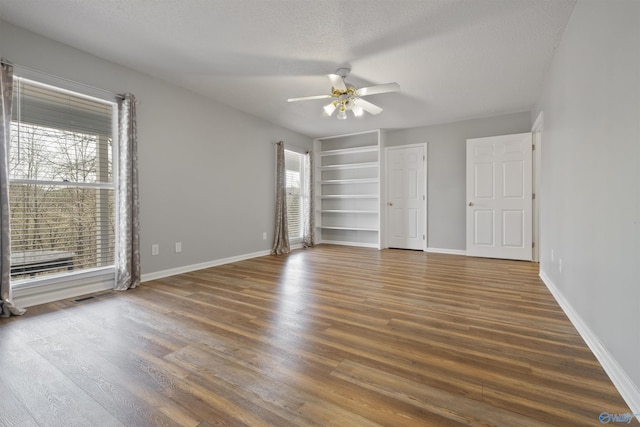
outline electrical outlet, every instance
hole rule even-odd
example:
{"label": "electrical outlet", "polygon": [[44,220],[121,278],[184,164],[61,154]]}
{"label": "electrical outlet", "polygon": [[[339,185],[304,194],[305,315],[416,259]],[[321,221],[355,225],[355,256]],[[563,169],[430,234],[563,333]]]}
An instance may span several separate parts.
{"label": "electrical outlet", "polygon": [[262,238],[264,239],[262,240],[267,240],[267,232],[263,232]]}
{"label": "electrical outlet", "polygon": [[550,253],[551,261],[552,262],[556,261],[555,260],[554,251],[554,249],[551,249]]}
{"label": "electrical outlet", "polygon": [[159,255],[159,245],[157,244],[153,244],[151,247],[151,254],[154,256]]}
{"label": "electrical outlet", "polygon": [[562,273],[562,261],[561,257],[558,261],[558,268],[560,273]]}
{"label": "electrical outlet", "polygon": [[176,242],[175,245],[175,253],[181,253],[182,251],[182,246],[181,242]]}

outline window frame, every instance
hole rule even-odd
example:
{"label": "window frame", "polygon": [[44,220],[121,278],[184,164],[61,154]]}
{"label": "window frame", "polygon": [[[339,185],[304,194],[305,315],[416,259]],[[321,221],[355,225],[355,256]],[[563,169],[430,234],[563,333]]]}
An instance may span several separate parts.
{"label": "window frame", "polygon": [[299,220],[300,228],[300,234],[297,236],[292,236],[289,230],[289,242],[293,245],[301,244],[304,237],[303,201],[306,196],[306,184],[304,181],[304,173],[306,158],[305,151],[291,147],[285,147],[285,171],[294,169],[287,169],[286,164],[287,151],[296,154],[300,156],[300,167],[299,171],[300,181],[300,192],[299,196],[300,202],[300,216]]}
{"label": "window frame", "polygon": [[[115,281],[115,256],[114,262],[110,265],[53,273],[30,278],[10,279],[11,287],[14,292],[14,298],[34,302],[25,305],[32,305],[48,301],[100,290],[111,289]],[[110,189],[114,194],[113,206],[114,224],[118,224],[118,200],[116,196],[118,184],[118,104],[116,94],[21,67],[14,66],[14,81],[21,80],[48,89],[93,101],[110,105],[112,113],[111,130],[112,145],[111,150],[111,167],[112,179],[110,183],[98,182],[88,184],[80,182],[66,185],[73,188]],[[10,178],[8,183],[26,183],[40,185],[60,185],[59,181],[37,180],[31,180],[18,178]],[[114,256],[118,246],[117,233],[114,229]],[[84,290],[79,292],[80,287]],[[55,295],[52,300],[51,295]]]}

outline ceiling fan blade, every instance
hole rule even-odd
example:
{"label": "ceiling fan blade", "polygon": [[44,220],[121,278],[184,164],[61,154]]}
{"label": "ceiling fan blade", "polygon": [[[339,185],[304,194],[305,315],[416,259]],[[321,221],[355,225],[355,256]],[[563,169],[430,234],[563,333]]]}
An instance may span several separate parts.
{"label": "ceiling fan blade", "polygon": [[353,100],[354,104],[360,107],[367,112],[373,115],[376,115],[382,112],[383,110],[382,108],[375,105],[367,101],[360,98],[357,98]]}
{"label": "ceiling fan blade", "polygon": [[333,88],[341,92],[346,92],[347,88],[342,77],[340,75],[334,74],[329,74],[327,75],[331,83]]}
{"label": "ceiling fan blade", "polygon": [[292,98],[287,99],[287,102],[293,102],[310,100],[323,99],[328,99],[334,97],[331,95],[318,95],[314,96],[308,96],[304,97]]}
{"label": "ceiling fan blade", "polygon": [[364,96],[397,91],[401,90],[399,84],[395,82],[390,83],[379,85],[357,89],[355,93],[359,96]]}

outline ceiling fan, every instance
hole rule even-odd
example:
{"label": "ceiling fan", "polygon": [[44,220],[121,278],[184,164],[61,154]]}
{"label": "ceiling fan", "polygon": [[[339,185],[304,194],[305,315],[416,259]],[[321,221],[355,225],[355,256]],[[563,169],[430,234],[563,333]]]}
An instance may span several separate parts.
{"label": "ceiling fan", "polygon": [[336,73],[327,75],[331,83],[332,87],[331,94],[310,96],[295,98],[290,98],[286,101],[292,102],[321,99],[335,99],[330,103],[323,107],[325,115],[331,116],[337,110],[337,119],[342,120],[347,119],[347,111],[352,111],[355,117],[359,117],[363,115],[365,111],[373,115],[377,115],[383,111],[382,108],[361,98],[365,96],[397,91],[401,88],[397,82],[390,83],[357,89],[343,80],[350,74],[350,68],[339,68]]}

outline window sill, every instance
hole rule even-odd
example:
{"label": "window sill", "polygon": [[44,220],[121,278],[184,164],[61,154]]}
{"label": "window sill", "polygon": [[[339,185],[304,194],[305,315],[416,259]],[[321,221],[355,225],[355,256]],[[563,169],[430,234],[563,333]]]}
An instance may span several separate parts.
{"label": "window sill", "polygon": [[73,273],[67,273],[32,279],[25,279],[12,282],[13,299],[15,304],[22,307],[28,307],[55,301],[72,298],[89,293],[97,292],[113,288],[115,279],[115,267],[112,266]]}

